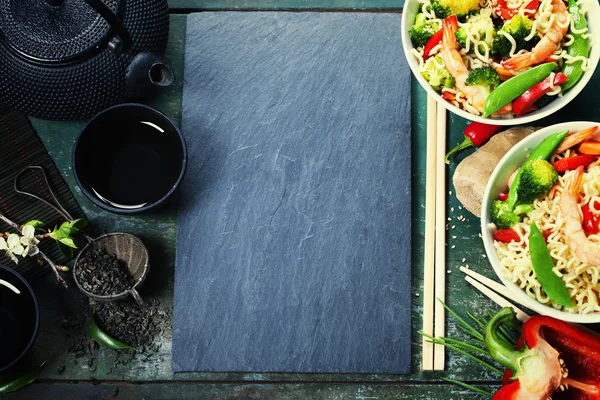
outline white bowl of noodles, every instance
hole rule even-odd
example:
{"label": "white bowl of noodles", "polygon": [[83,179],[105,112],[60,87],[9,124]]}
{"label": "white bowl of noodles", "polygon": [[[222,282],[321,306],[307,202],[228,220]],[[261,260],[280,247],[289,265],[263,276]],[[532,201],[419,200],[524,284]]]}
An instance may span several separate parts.
{"label": "white bowl of noodles", "polygon": [[[501,160],[490,177],[483,198],[481,224],[482,236],[487,256],[495,272],[504,285],[510,289],[521,304],[538,313],[551,316],[565,321],[581,323],[600,323],[600,304],[598,293],[600,289],[600,266],[590,266],[583,263],[577,258],[567,245],[559,203],[560,195],[544,196],[534,202],[534,212],[527,214],[527,217],[513,228],[521,236],[524,243],[528,243],[529,223],[534,222],[542,229],[549,226],[557,227],[548,238],[548,246],[557,270],[562,274],[562,278],[575,304],[574,308],[566,309],[551,302],[542,289],[533,272],[529,255],[528,245],[514,242],[509,245],[497,242],[493,238],[494,227],[491,223],[490,206],[500,193],[507,193],[509,178],[524,162],[530,152],[548,136],[568,129],[572,133],[600,124],[592,122],[570,122],[544,128],[527,137],[512,148]],[[597,184],[585,189],[585,193],[590,193],[600,201],[600,165],[596,165],[584,174],[584,180],[589,179]],[[566,175],[550,191],[563,186]],[[600,241],[600,235],[594,235]]]}
{"label": "white bowl of noodles", "polygon": [[[596,23],[600,20],[600,6],[598,0],[582,0],[582,10],[586,11],[586,17],[591,44],[588,63],[583,75],[576,85],[565,93],[557,94],[555,100],[534,112],[518,117],[511,113],[504,116],[493,116],[485,118],[465,110],[463,105],[457,101],[451,102],[444,99],[439,92],[433,89],[429,83],[421,74],[421,63],[417,54],[424,49],[414,47],[409,34],[409,30],[415,22],[416,15],[421,11],[424,5],[430,4],[432,0],[406,0],[403,10],[401,34],[405,56],[414,75],[422,87],[441,104],[450,111],[469,120],[496,125],[514,125],[530,123],[551,115],[561,109],[576,97],[589,82],[600,60],[600,24]],[[564,61],[558,60],[559,65]],[[489,0],[483,0],[486,4]]]}

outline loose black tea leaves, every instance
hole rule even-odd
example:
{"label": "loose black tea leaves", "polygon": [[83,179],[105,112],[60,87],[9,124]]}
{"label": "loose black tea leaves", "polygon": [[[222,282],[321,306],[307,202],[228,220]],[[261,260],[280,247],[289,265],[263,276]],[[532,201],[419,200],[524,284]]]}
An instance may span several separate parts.
{"label": "loose black tea leaves", "polygon": [[128,270],[126,263],[115,256],[108,253],[105,249],[88,251],[82,256],[76,269],[76,278],[84,289],[96,295],[103,296],[107,296],[120,294],[132,288],[134,284],[134,280]]}

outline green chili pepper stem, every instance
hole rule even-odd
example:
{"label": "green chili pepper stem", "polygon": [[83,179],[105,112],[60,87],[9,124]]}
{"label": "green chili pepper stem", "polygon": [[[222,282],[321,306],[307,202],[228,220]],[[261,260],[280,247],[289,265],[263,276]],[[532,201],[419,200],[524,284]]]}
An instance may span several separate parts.
{"label": "green chili pepper stem", "polygon": [[[568,134],[568,130],[553,134],[544,139],[530,154],[524,164],[529,161],[538,160],[545,160],[552,155],[552,154]],[[514,210],[518,202],[517,189],[520,183],[520,179],[522,167],[517,173],[509,190],[508,197],[506,201],[510,208]]]}
{"label": "green chili pepper stem", "polygon": [[501,84],[494,90],[490,94],[487,98],[484,107],[484,111],[481,117],[486,118],[499,110],[507,104],[514,100],[526,91],[549,76],[558,66],[556,63],[552,62],[539,65],[529,70],[519,74]]}
{"label": "green chili pepper stem", "polygon": [[[583,61],[577,61],[571,64],[564,63],[562,72],[570,79],[562,85],[562,90],[566,91],[573,87],[580,79],[584,72],[583,69]],[[567,48],[567,55],[574,57],[582,56],[587,57],[589,54],[590,44],[588,38],[583,38],[582,34],[573,33],[570,29],[570,33],[574,39],[573,43]],[[576,0],[568,0],[568,10],[573,19],[573,25],[577,31],[587,28],[587,22],[576,2]]]}
{"label": "green chili pepper stem", "polygon": [[555,266],[542,234],[535,223],[531,223],[530,227],[529,244],[529,248],[532,265],[537,278],[544,291],[553,302],[565,307],[573,307],[572,299],[561,278],[556,275],[553,270]]}
{"label": "green chili pepper stem", "polygon": [[45,365],[46,361],[44,361],[40,366],[36,366],[30,371],[21,376],[11,380],[7,381],[0,382],[0,393],[10,393],[18,390],[27,386],[35,381],[39,376],[44,365]]}
{"label": "green chili pepper stem", "polygon": [[470,138],[466,137],[463,142],[452,149],[447,153],[444,160],[446,164],[449,164],[450,160],[449,159],[452,155],[460,151],[470,147],[473,147],[474,145]]}
{"label": "green chili pepper stem", "polygon": [[523,357],[527,356],[530,351],[525,345],[522,350],[516,350],[505,341],[499,334],[501,325],[506,321],[512,321],[516,320],[515,312],[510,308],[505,307],[491,318],[484,331],[485,343],[493,359],[505,367],[513,371],[514,376],[519,375],[521,367],[519,362]]}
{"label": "green chili pepper stem", "polygon": [[493,394],[484,390],[460,381],[448,378],[442,377],[441,379],[450,383],[452,383],[470,390],[483,395],[485,396],[492,397]]}

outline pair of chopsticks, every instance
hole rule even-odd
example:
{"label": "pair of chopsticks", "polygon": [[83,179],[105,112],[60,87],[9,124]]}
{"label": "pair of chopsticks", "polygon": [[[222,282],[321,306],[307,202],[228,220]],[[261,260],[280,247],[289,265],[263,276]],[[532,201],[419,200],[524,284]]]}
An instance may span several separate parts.
{"label": "pair of chopsticks", "polygon": [[465,267],[460,267],[460,271],[466,274],[465,279],[470,284],[501,307],[510,307],[515,311],[517,319],[524,323],[530,316],[510,302],[505,299],[509,299],[518,304],[520,303],[509,290],[503,285],[495,281],[473,271]]}
{"label": "pair of chopsticks", "polygon": [[[441,302],[434,299],[445,301],[446,262],[445,258],[446,224],[446,173],[444,160],[446,149],[446,109],[441,105],[436,103],[435,99],[429,94],[427,104],[427,149],[426,172],[426,199],[424,273],[423,312],[423,333],[439,338],[445,336],[445,310]],[[445,364],[445,349],[443,345],[430,343],[424,335],[423,340],[423,347],[422,370],[444,370]]]}

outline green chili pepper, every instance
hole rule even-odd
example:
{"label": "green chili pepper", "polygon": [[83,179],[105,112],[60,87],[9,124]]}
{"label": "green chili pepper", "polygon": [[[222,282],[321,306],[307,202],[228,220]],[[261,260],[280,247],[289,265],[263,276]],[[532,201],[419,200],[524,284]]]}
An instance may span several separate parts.
{"label": "green chili pepper", "polygon": [[[570,132],[568,131],[559,132],[549,136],[542,141],[530,154],[525,163],[534,160],[545,160],[552,155],[552,154],[568,134]],[[520,183],[520,179],[522,168],[517,173],[509,190],[508,197],[506,201],[512,211],[514,209],[518,201],[517,190]]]}
{"label": "green chili pepper", "polygon": [[508,80],[503,83],[490,93],[486,100],[482,117],[486,118],[499,110],[507,104],[514,100],[526,91],[549,76],[558,66],[557,64],[552,62],[539,65]]}
{"label": "green chili pepper", "polygon": [[95,307],[89,322],[88,329],[90,337],[103,347],[115,350],[122,350],[129,349],[133,350],[138,351],[137,349],[113,338],[100,329],[97,325],[95,321]]}
{"label": "green chili pepper", "polygon": [[32,383],[38,378],[45,363],[45,362],[38,366],[34,367],[32,370],[21,376],[16,378],[0,382],[0,393],[8,393],[16,391],[27,386]]}
{"label": "green chili pepper", "polygon": [[553,271],[554,266],[555,266],[542,234],[534,222],[530,225],[529,248],[533,269],[537,278],[548,297],[556,303],[565,307],[573,307],[572,300],[563,282]]}
{"label": "green chili pepper", "polygon": [[[570,64],[565,63],[562,72],[570,79],[562,85],[562,90],[565,91],[573,87],[580,79],[583,74],[583,61],[579,60]],[[583,37],[583,34],[578,34],[570,30],[570,34],[574,37],[574,41],[567,49],[567,54],[572,57],[577,57],[581,56],[588,57],[590,47],[589,40]],[[575,0],[568,0],[568,10],[573,19],[573,25],[576,30],[580,31],[587,28],[587,23],[585,18],[582,14]]]}

